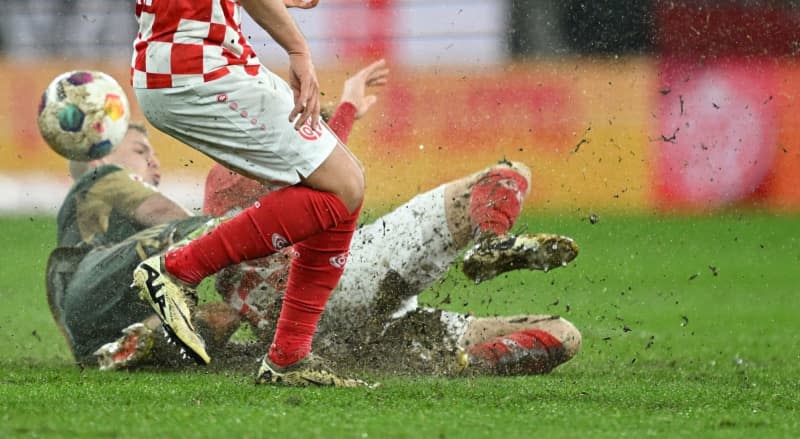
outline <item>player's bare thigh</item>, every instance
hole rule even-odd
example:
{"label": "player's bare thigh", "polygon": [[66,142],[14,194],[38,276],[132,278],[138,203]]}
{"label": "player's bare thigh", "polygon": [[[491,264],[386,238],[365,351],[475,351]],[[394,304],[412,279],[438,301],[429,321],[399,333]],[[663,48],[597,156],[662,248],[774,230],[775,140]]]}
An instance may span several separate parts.
{"label": "player's bare thigh", "polygon": [[334,193],[344,202],[351,213],[362,204],[365,188],[365,179],[362,165],[350,151],[347,147],[339,142],[331,153],[315,171],[302,181],[303,184],[317,190]]}
{"label": "player's bare thigh", "polygon": [[530,188],[531,176],[531,171],[525,164],[518,162],[503,162],[487,168],[466,177],[462,178],[450,183],[445,188],[445,209],[448,226],[456,246],[460,248],[466,246],[472,238],[472,226],[469,216],[469,202],[471,189],[478,179],[491,169],[504,168],[510,168],[518,172],[525,178],[528,183],[528,188]]}

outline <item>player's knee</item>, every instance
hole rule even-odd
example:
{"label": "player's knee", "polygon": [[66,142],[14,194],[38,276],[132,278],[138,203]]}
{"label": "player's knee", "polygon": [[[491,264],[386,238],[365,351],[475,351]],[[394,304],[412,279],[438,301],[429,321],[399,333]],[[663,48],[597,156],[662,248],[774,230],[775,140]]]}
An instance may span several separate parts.
{"label": "player's knee", "polygon": [[339,188],[335,192],[340,198],[350,212],[353,212],[361,206],[363,202],[365,193],[365,177],[363,171],[359,168],[357,168],[340,181]]}
{"label": "player's knee", "polygon": [[363,201],[365,192],[365,178],[363,169],[358,161],[342,147],[335,149],[326,161],[305,179],[305,184],[315,189],[335,194],[348,209],[352,213],[360,207]]}

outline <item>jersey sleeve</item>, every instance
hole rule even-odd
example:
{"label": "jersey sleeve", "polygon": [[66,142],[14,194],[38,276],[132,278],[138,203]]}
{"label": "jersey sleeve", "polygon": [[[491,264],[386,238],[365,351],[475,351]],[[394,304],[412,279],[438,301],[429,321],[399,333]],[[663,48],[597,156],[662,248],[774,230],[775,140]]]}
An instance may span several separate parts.
{"label": "jersey sleeve", "polygon": [[336,109],[334,113],[331,117],[328,124],[331,129],[339,138],[343,143],[347,143],[350,132],[355,122],[356,108],[351,102],[342,102]]}
{"label": "jersey sleeve", "polygon": [[105,175],[92,185],[88,192],[90,196],[103,200],[104,203],[110,206],[116,211],[125,216],[132,217],[134,212],[146,199],[155,194],[159,193],[157,189],[142,181],[138,177],[123,170],[119,170]]}

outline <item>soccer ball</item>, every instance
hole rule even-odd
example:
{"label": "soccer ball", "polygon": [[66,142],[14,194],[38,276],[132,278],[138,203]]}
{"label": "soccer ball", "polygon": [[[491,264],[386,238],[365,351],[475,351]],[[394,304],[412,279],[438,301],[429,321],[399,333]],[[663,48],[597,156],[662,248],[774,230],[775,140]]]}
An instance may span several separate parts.
{"label": "soccer ball", "polygon": [[123,138],[127,132],[130,112],[127,96],[119,84],[110,75],[97,71],[70,71],[57,76],[49,85],[42,96],[38,110],[38,124],[41,135],[52,149],[60,155],[70,160],[87,161],[100,158],[108,154]]}

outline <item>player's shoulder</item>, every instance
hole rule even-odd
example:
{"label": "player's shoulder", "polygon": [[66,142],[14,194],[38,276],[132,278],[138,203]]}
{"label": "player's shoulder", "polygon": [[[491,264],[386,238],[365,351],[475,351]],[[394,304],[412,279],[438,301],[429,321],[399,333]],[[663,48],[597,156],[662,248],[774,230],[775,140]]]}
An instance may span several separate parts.
{"label": "player's shoulder", "polygon": [[93,168],[85,172],[76,182],[76,186],[84,186],[93,184],[112,175],[118,176],[119,174],[124,172],[124,169],[119,166],[111,164],[105,164]]}

